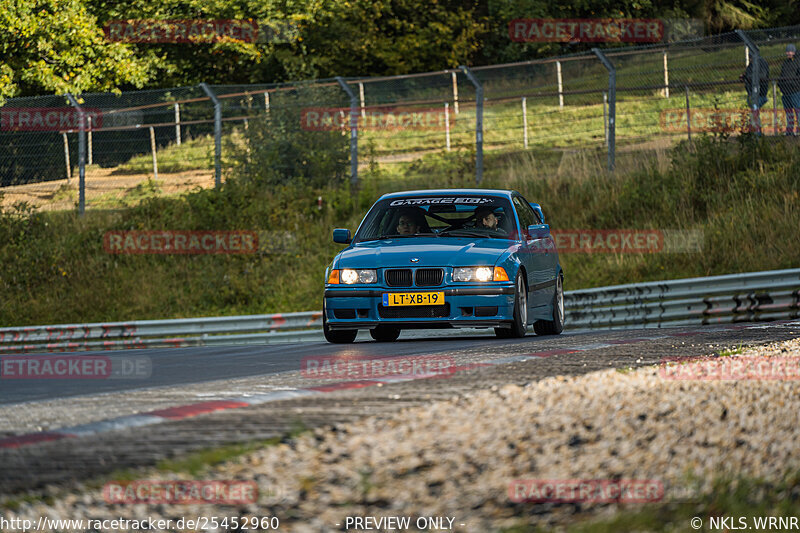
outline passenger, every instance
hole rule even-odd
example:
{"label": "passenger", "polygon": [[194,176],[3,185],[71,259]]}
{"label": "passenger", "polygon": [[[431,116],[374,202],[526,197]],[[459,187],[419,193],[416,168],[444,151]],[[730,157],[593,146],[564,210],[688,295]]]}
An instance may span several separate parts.
{"label": "passenger", "polygon": [[418,233],[423,224],[422,215],[416,210],[409,209],[401,211],[396,230],[399,235],[412,235]]}

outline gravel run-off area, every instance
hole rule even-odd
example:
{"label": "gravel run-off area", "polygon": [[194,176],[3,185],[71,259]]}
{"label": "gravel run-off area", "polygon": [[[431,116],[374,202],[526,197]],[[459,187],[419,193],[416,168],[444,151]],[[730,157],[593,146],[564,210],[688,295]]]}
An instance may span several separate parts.
{"label": "gravel run-off area", "polygon": [[[495,531],[522,523],[551,527],[569,523],[577,509],[575,504],[514,501],[508,489],[515,480],[652,480],[664,488],[660,500],[684,501],[710,489],[714,477],[739,475],[777,481],[800,468],[800,338],[725,356],[626,371],[606,370],[568,378],[559,375],[521,386],[510,385],[409,409],[388,417],[372,417],[342,426],[319,429],[282,444],[266,447],[214,467],[196,479],[251,480],[258,484],[260,494],[257,503],[236,505],[108,504],[97,487],[63,495],[49,503],[24,503],[5,517],[77,519],[208,516],[277,516],[281,523],[280,531],[310,532],[343,530],[346,516],[411,516],[428,516],[453,518],[453,531],[476,532]],[[142,470],[141,479],[187,479],[187,475]],[[618,508],[617,504],[581,504],[606,515]]]}

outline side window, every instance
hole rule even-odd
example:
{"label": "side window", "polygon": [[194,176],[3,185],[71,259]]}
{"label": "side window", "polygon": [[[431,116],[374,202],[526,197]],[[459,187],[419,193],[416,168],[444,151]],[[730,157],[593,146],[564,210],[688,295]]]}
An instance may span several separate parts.
{"label": "side window", "polygon": [[541,224],[543,223],[538,214],[533,208],[531,208],[529,203],[526,199],[522,197],[518,197],[524,206],[524,209],[530,213],[534,220],[533,224]]}
{"label": "side window", "polygon": [[539,224],[538,218],[532,208],[520,197],[514,195],[513,201],[520,220],[520,223],[524,232],[529,225]]}

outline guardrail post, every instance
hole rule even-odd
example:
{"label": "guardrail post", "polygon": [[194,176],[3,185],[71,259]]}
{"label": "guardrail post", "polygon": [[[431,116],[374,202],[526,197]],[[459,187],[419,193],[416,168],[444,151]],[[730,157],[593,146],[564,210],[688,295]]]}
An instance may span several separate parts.
{"label": "guardrail post", "polygon": [[606,56],[597,48],[593,48],[592,51],[599,59],[603,64],[609,73],[608,106],[608,170],[613,171],[615,167],[615,129],[616,107],[616,71],[614,66]]}
{"label": "guardrail post", "polygon": [[460,68],[474,86],[476,91],[476,184],[480,184],[483,176],[483,118],[484,96],[483,88],[479,81],[467,66],[460,66]]}
{"label": "guardrail post", "polygon": [[350,138],[351,160],[351,185],[355,186],[358,182],[358,116],[359,100],[350,87],[342,77],[338,76],[335,78],[343,90],[350,97]]}
{"label": "guardrail post", "polygon": [[78,207],[80,215],[85,213],[85,176],[86,154],[86,116],[84,111],[72,94],[67,93],[67,97],[71,104],[78,111],[78,120],[79,126],[78,131],[79,149],[78,147],[79,159],[79,203]]}
{"label": "guardrail post", "polygon": [[751,121],[757,133],[761,133],[760,114],[759,112],[760,108],[759,102],[760,98],[759,92],[760,84],[760,54],[758,48],[743,31],[737,29],[736,33],[742,40],[745,44],[749,54],[753,56],[749,58],[752,63],[751,80],[748,100],[752,108],[752,112]]}
{"label": "guardrail post", "polygon": [[213,103],[214,107],[215,157],[215,187],[218,188],[221,186],[221,103],[214,93],[206,83],[200,83],[200,87],[209,97]]}

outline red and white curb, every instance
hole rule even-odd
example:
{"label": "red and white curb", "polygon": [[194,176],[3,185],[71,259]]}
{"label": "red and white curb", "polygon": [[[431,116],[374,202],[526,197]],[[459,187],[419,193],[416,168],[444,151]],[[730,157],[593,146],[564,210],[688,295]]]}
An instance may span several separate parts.
{"label": "red and white curb", "polygon": [[[113,431],[148,426],[165,422],[185,419],[209,413],[242,408],[278,401],[365,387],[424,379],[441,378],[441,374],[416,374],[337,382],[301,389],[281,391],[233,398],[225,400],[208,401],[163,409],[47,431],[17,435],[0,439],[0,448],[17,448],[69,438],[77,438],[91,436]],[[695,330],[693,331],[647,336],[624,340],[612,340],[602,343],[595,343],[566,348],[553,349],[527,354],[472,363],[456,367],[454,372],[519,362],[604,348],[674,337],[685,337],[708,332],[708,330]],[[725,325],[720,329],[740,329],[764,327],[758,323],[751,325]]]}

